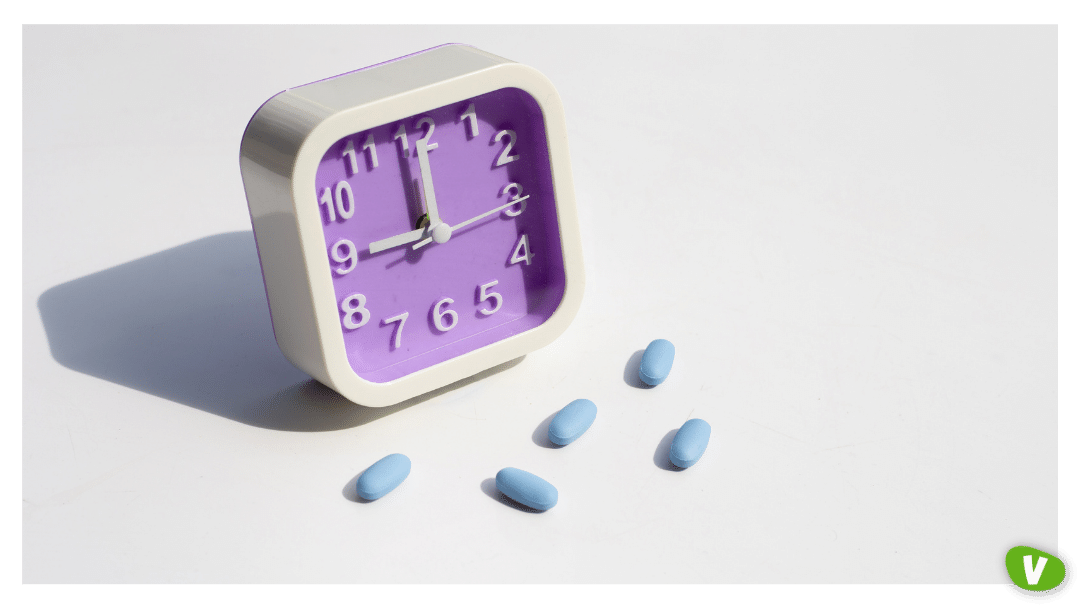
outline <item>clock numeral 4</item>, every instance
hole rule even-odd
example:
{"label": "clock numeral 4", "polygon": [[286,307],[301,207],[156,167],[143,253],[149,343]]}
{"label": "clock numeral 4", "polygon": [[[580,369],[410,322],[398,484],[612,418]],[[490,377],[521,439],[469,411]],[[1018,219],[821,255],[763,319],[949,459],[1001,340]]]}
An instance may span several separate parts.
{"label": "clock numeral 4", "polygon": [[518,159],[520,155],[511,155],[511,151],[516,142],[517,137],[515,131],[511,130],[500,130],[494,137],[492,143],[499,143],[505,136],[509,139],[499,156],[496,163],[496,167],[501,166]]}
{"label": "clock numeral 4", "polygon": [[[342,321],[343,326],[348,329],[356,329],[366,324],[370,318],[370,311],[365,308],[366,302],[366,297],[360,293],[356,293],[344,298],[341,303],[341,310],[344,314]],[[359,314],[359,321],[355,318]]]}
{"label": "clock numeral 4", "polygon": [[515,264],[523,261],[529,266],[534,256],[530,249],[527,234],[523,233],[512,251],[509,261],[510,264]]}
{"label": "clock numeral 4", "polygon": [[339,215],[343,221],[352,217],[355,211],[355,200],[351,187],[347,181],[343,180],[337,183],[331,197],[331,189],[328,187],[324,189],[319,200],[320,205],[325,205],[327,212],[328,222],[332,222],[336,221]]}

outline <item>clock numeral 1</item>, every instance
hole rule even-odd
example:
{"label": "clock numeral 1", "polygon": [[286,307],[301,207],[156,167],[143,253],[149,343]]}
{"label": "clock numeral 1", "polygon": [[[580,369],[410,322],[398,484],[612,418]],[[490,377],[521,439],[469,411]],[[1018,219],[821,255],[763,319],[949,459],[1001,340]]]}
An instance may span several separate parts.
{"label": "clock numeral 1", "polygon": [[534,256],[530,249],[527,234],[523,233],[513,250],[509,262],[511,264],[515,264],[523,261],[529,266]]}
{"label": "clock numeral 1", "polygon": [[392,323],[397,323],[393,333],[393,340],[394,348],[396,349],[401,347],[401,338],[404,326],[409,314],[407,311],[398,315],[381,320],[381,325],[388,325]]}
{"label": "clock numeral 1", "polygon": [[349,159],[346,168],[350,176],[358,174],[358,167],[355,148],[352,140],[349,139],[342,153],[342,157]]}
{"label": "clock numeral 1", "polygon": [[[341,310],[344,314],[342,321],[343,326],[348,329],[356,329],[366,324],[370,318],[370,311],[365,308],[366,298],[362,293],[355,293],[344,298],[341,303]],[[359,320],[355,319],[356,315],[360,316]]]}
{"label": "clock numeral 1", "polygon": [[394,135],[394,139],[398,140],[402,155],[403,158],[409,158],[409,147],[405,125],[403,123]]}
{"label": "clock numeral 1", "polygon": [[328,222],[335,222],[339,214],[343,221],[352,217],[355,211],[354,197],[351,187],[347,181],[342,180],[335,185],[333,198],[331,195],[331,188],[324,188],[319,200],[320,205],[325,205],[327,210]]}
{"label": "clock numeral 1", "polygon": [[[441,310],[444,305],[448,306],[455,301],[451,298],[447,297],[440,300],[433,306],[431,314],[433,323],[439,331],[446,332],[454,328],[458,322],[458,316],[456,312],[449,308]],[[451,318],[449,323],[445,323],[443,319],[447,317]]]}
{"label": "clock numeral 1", "polygon": [[496,163],[496,167],[501,166],[518,159],[519,155],[510,155],[511,150],[516,143],[516,133],[512,130],[500,130],[494,137],[492,143],[498,143],[507,135],[508,141],[500,154]]}
{"label": "clock numeral 1", "polygon": [[460,117],[460,120],[466,123],[467,130],[467,134],[469,138],[477,137],[479,134],[478,125],[475,110],[475,103],[470,103],[464,112]]}
{"label": "clock numeral 1", "polygon": [[363,149],[368,153],[370,163],[372,168],[378,168],[378,162],[374,139],[374,133],[369,134],[363,145]]}

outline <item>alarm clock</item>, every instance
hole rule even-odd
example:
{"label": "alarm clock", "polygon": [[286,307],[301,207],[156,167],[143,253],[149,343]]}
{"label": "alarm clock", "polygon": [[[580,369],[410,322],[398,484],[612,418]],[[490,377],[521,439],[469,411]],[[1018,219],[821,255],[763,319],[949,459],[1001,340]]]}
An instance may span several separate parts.
{"label": "alarm clock", "polygon": [[367,406],[388,406],[457,381],[545,346],[559,336],[573,320],[583,296],[584,273],[563,106],[551,81],[534,69],[463,44],[450,44],[284,91],[265,102],[250,120],[241,142],[240,165],[276,339],[284,355],[295,365],[353,402]]}

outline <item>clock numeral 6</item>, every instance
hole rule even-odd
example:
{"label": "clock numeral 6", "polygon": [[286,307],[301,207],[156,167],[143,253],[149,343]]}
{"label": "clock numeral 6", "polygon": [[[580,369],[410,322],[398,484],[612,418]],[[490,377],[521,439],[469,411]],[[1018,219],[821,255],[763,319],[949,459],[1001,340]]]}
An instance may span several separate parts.
{"label": "clock numeral 6", "polygon": [[331,198],[331,189],[328,187],[324,189],[319,201],[320,205],[325,205],[327,210],[328,222],[335,222],[339,214],[343,221],[352,217],[355,211],[354,196],[350,186],[348,182],[343,180],[337,183],[334,189],[334,194]]}
{"label": "clock numeral 6", "polygon": [[[433,323],[439,331],[446,332],[452,329],[457,325],[458,319],[457,313],[451,309],[441,310],[444,305],[448,306],[455,301],[451,298],[447,297],[440,300],[433,306],[431,314]],[[445,323],[443,319],[449,317],[449,323]]]}
{"label": "clock numeral 6", "polygon": [[[365,308],[366,298],[363,294],[357,293],[348,296],[341,301],[341,309],[344,314],[342,321],[343,326],[348,329],[356,329],[366,324],[370,318],[370,311]],[[354,319],[359,314],[359,320]]]}

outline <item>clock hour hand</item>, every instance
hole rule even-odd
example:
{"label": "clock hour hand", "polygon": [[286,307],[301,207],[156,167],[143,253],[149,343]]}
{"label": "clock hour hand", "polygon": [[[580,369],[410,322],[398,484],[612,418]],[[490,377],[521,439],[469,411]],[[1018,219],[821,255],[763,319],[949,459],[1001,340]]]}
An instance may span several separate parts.
{"label": "clock hour hand", "polygon": [[[527,195],[508,202],[505,204],[485,212],[479,215],[455,225],[449,229],[450,233],[486,217],[501,211],[511,206],[521,202],[529,198],[529,195]],[[428,244],[434,239],[427,237],[413,245],[413,250],[418,249]],[[448,233],[446,241],[450,238]]]}
{"label": "clock hour hand", "polygon": [[409,232],[384,239],[370,243],[369,248],[369,253],[374,254],[399,246],[411,243],[423,237],[426,231],[424,227]]}

